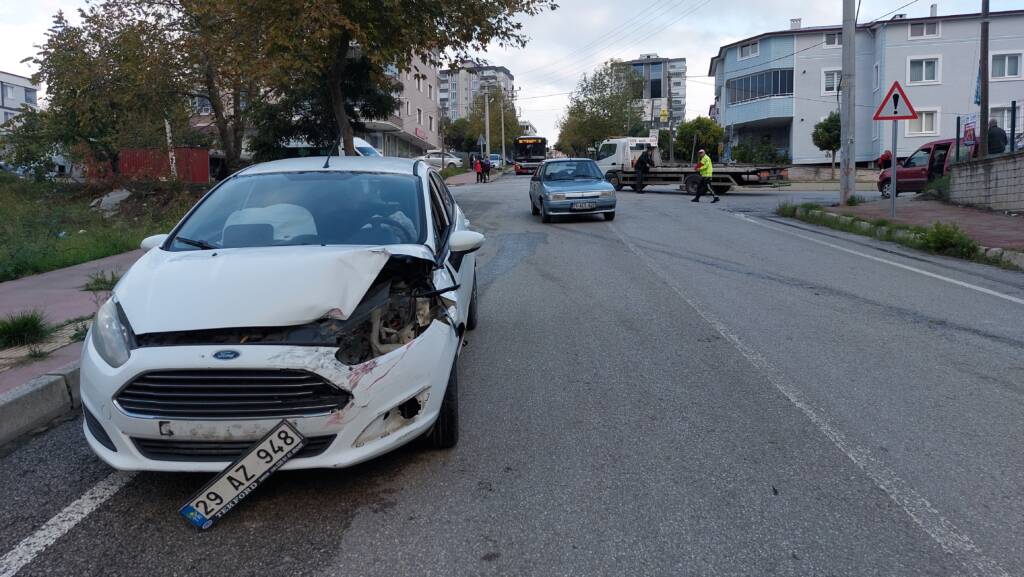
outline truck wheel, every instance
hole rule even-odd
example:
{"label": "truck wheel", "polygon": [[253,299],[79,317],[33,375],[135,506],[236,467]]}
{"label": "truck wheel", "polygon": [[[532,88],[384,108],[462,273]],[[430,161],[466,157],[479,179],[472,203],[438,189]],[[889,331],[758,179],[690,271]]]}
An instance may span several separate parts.
{"label": "truck wheel", "polygon": [[642,192],[646,186],[647,185],[635,185],[637,184],[631,185],[631,187],[635,192]]}
{"label": "truck wheel", "polygon": [[685,189],[688,194],[696,194],[701,184],[702,180],[700,176],[696,174],[691,174],[685,178],[684,183]]}
{"label": "truck wheel", "polygon": [[731,189],[731,185],[712,185],[712,189],[715,193],[720,195],[725,194]]}
{"label": "truck wheel", "polygon": [[617,174],[610,172],[605,175],[606,180],[613,186],[616,191],[620,191],[624,188],[621,180]]}

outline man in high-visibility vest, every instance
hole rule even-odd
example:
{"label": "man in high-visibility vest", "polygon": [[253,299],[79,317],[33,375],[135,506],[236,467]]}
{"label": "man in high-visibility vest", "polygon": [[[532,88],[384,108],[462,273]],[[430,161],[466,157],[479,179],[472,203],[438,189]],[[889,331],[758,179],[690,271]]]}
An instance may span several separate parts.
{"label": "man in high-visibility vest", "polygon": [[697,190],[696,195],[691,202],[698,202],[703,194],[708,193],[713,197],[712,203],[718,202],[720,199],[711,186],[711,181],[713,174],[713,165],[710,158],[706,153],[704,149],[698,150],[698,163],[697,168],[701,177],[701,183]]}

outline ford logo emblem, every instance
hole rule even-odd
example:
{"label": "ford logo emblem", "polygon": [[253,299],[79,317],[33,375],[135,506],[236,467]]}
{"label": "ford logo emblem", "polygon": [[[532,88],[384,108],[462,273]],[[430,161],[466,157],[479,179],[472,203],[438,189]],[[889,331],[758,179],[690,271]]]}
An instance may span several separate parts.
{"label": "ford logo emblem", "polygon": [[237,358],[241,355],[239,352],[232,350],[222,350],[217,352],[213,356],[214,358],[220,360],[232,360]]}

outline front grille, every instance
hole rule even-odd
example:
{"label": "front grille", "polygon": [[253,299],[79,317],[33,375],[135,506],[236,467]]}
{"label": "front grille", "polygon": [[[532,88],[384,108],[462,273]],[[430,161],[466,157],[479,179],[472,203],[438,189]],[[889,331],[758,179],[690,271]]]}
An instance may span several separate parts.
{"label": "front grille", "polygon": [[121,391],[115,399],[122,410],[133,416],[174,419],[261,419],[321,415],[344,407],[352,396],[317,375],[304,370],[170,370],[150,372],[140,375]]}
{"label": "front grille", "polygon": [[[168,439],[153,439],[131,438],[138,450],[148,459],[162,461],[215,462],[235,461],[253,446],[256,440],[244,441],[188,441]],[[326,436],[306,437],[306,443],[293,458],[306,458],[321,455],[335,439],[335,434]]]}

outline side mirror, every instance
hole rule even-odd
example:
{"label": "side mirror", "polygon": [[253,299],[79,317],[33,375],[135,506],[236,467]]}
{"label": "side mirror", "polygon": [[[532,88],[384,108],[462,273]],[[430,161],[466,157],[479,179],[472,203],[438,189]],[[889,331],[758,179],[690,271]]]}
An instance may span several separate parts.
{"label": "side mirror", "polygon": [[454,253],[470,253],[479,249],[482,245],[485,239],[484,235],[474,231],[463,230],[452,233],[449,239],[449,244],[450,250]]}
{"label": "side mirror", "polygon": [[156,235],[150,236],[142,240],[140,244],[140,248],[147,251],[153,248],[157,247],[161,245],[165,242],[169,235],[167,234],[160,234]]}

